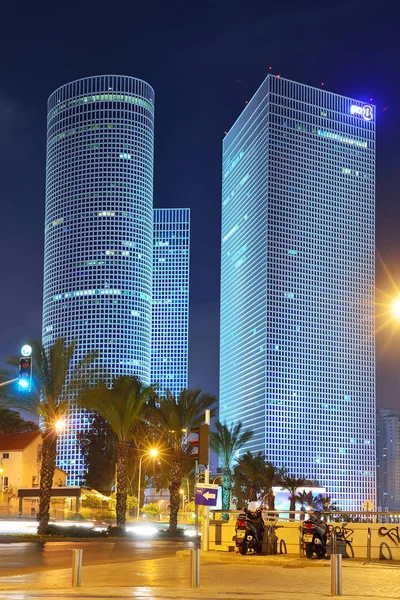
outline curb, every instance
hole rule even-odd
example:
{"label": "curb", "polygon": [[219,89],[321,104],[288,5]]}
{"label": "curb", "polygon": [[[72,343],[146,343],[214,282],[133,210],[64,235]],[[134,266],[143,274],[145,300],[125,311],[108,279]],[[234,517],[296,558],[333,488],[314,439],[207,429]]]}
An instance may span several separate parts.
{"label": "curb", "polygon": [[[254,564],[287,568],[330,568],[330,559],[313,559],[301,558],[296,555],[279,555],[275,556],[267,555],[256,555],[252,554],[244,555],[234,552],[220,552],[213,550],[206,552],[200,549],[200,559],[203,563],[226,564],[235,564],[239,565],[248,564]],[[392,568],[400,566],[398,561],[383,561],[366,563],[365,559],[348,559],[342,562],[343,568]],[[190,550],[178,550],[175,555],[178,560],[189,560]]]}

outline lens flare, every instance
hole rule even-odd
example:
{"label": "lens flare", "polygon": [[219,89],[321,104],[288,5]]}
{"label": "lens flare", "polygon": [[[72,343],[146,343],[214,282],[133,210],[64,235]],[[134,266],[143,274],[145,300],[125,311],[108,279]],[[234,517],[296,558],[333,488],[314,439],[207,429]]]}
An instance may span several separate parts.
{"label": "lens flare", "polygon": [[393,315],[396,319],[400,321],[400,298],[399,298],[395,300],[394,300],[392,308]]}

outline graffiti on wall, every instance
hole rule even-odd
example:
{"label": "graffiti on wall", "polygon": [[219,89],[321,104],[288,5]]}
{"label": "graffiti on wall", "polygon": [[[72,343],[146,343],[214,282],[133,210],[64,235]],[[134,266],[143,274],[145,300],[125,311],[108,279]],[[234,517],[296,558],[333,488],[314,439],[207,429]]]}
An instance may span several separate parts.
{"label": "graffiti on wall", "polygon": [[393,527],[389,529],[387,527],[383,526],[378,529],[378,536],[384,538],[386,538],[386,541],[389,540],[396,546],[400,545],[400,528],[399,526]]}
{"label": "graffiti on wall", "polygon": [[354,530],[349,528],[344,525],[332,525],[328,527],[327,535],[328,537],[328,543],[332,548],[332,534],[335,530],[336,538],[336,547],[339,552],[341,544],[344,545],[343,549],[340,553],[342,554],[344,558],[354,557],[354,550],[352,546]]}

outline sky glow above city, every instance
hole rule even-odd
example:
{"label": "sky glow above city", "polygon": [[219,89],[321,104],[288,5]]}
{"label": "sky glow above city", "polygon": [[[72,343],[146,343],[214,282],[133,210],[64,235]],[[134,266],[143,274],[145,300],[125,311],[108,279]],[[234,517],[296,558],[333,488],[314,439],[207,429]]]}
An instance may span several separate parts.
{"label": "sky glow above city", "polygon": [[[377,260],[377,289],[395,298],[391,281],[400,282],[400,244],[397,233],[400,214],[398,199],[400,152],[398,133],[400,126],[397,104],[400,90],[397,74],[400,57],[396,24],[382,2],[351,0],[323,6],[310,2],[285,1],[272,5],[257,0],[248,5],[236,0],[206,1],[198,5],[182,1],[169,2],[150,1],[145,5],[131,5],[95,12],[85,5],[79,8],[79,20],[70,6],[58,7],[46,3],[29,7],[20,15],[11,5],[4,8],[2,16],[0,99],[0,163],[2,216],[0,226],[3,290],[0,315],[0,353],[2,366],[8,354],[17,353],[25,340],[40,336],[42,320],[46,104],[49,94],[68,81],[101,73],[121,73],[149,81],[156,93],[154,201],[155,207],[190,207],[192,212],[191,301],[189,363],[189,384],[217,394],[218,390],[220,239],[221,213],[221,146],[224,135],[269,72],[316,87],[358,99],[359,117],[377,119],[377,248],[386,268]],[[377,321],[377,404],[383,407],[395,407],[399,394],[400,328],[381,327]]]}

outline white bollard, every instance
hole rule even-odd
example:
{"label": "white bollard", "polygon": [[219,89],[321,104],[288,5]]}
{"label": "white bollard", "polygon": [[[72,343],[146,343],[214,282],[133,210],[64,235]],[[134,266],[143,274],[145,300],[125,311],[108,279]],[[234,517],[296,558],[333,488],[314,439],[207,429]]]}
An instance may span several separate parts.
{"label": "white bollard", "polygon": [[200,587],[200,549],[196,548],[190,550],[190,588]]}
{"label": "white bollard", "polygon": [[72,587],[81,587],[82,562],[83,550],[81,549],[75,549],[73,550],[72,573]]}
{"label": "white bollard", "polygon": [[330,558],[331,560],[331,596],[342,596],[342,554],[332,554]]}

